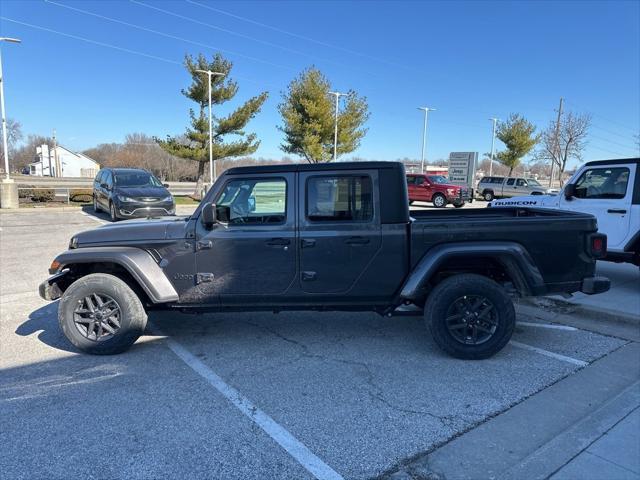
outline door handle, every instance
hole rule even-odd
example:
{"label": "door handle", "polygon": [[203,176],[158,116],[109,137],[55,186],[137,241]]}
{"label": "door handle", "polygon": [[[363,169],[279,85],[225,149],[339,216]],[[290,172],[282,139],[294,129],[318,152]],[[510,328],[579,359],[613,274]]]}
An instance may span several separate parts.
{"label": "door handle", "polygon": [[314,239],[302,239],[301,242],[301,247],[303,248],[307,248],[314,247],[316,244],[316,240]]}
{"label": "door handle", "polygon": [[210,240],[200,240],[196,242],[196,250],[201,250],[208,249],[212,248],[213,242]]}
{"label": "door handle", "polygon": [[627,212],[627,210],[623,209],[608,209],[607,211],[608,213],[621,214],[626,214]]}
{"label": "door handle", "polygon": [[345,241],[346,244],[353,245],[364,245],[369,243],[370,241],[369,239],[364,237],[358,236],[353,236],[355,237],[351,237],[346,240]]}
{"label": "door handle", "polygon": [[290,242],[291,243],[289,239],[281,238],[272,238],[266,242],[267,245],[274,246],[283,246],[290,245]]}

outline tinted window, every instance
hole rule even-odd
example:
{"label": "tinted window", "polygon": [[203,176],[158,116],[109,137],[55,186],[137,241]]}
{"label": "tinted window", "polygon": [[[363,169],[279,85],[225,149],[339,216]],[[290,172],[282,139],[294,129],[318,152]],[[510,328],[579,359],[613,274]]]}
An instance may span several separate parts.
{"label": "tinted window", "polygon": [[312,221],[367,221],[373,218],[373,206],[372,183],[370,176],[328,176],[326,177],[310,177],[307,183],[306,212],[307,218]]}
{"label": "tinted window", "polygon": [[218,220],[231,225],[247,225],[284,223],[286,216],[286,202],[287,196],[286,181],[281,178],[260,179],[245,179],[233,180],[226,184],[225,188],[218,196],[216,201]]}
{"label": "tinted window", "polygon": [[624,198],[626,194],[629,178],[629,169],[624,167],[617,168],[599,168],[589,169],[584,172],[576,182],[575,193],[575,197],[580,198],[619,199]]}
{"label": "tinted window", "polygon": [[98,183],[101,183],[102,180],[101,180],[104,174],[104,171],[102,170],[98,172],[94,181]]}
{"label": "tinted window", "polygon": [[112,174],[110,171],[106,171],[102,178],[102,183],[108,184],[106,185],[108,186],[112,186],[113,182],[112,178]]}
{"label": "tinted window", "polygon": [[415,184],[419,186],[425,183],[425,178],[423,177],[416,177]]}
{"label": "tinted window", "polygon": [[414,176],[407,176],[406,179],[408,185],[412,185],[415,184],[416,180],[416,177]]}
{"label": "tinted window", "polygon": [[507,185],[511,186],[514,185],[515,179],[511,178],[509,179],[508,180],[506,184]]}
{"label": "tinted window", "polygon": [[115,184],[120,187],[159,187],[163,185],[152,175],[147,172],[139,171],[141,172],[134,171],[129,172],[115,172]]}

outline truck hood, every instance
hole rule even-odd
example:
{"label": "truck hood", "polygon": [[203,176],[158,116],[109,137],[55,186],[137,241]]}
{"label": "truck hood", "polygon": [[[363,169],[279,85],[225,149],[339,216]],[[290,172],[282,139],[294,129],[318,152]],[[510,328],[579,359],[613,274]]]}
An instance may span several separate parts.
{"label": "truck hood", "polygon": [[528,196],[524,196],[508,198],[504,199],[494,200],[487,205],[487,207],[526,207],[549,208],[559,208],[560,195],[530,195]]}
{"label": "truck hood", "polygon": [[106,225],[90,230],[81,232],[75,235],[72,240],[78,248],[105,245],[133,245],[150,241],[154,242],[165,240],[169,241],[186,237],[188,222],[189,217],[179,216],[169,216],[149,219],[134,219]]}

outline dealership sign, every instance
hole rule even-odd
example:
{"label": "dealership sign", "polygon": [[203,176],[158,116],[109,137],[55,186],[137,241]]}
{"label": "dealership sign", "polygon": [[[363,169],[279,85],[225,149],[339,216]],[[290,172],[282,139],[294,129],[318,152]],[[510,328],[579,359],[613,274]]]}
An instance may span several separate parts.
{"label": "dealership sign", "polygon": [[449,181],[454,184],[467,186],[473,189],[475,182],[475,175],[478,156],[478,152],[451,152],[449,158],[449,167],[448,171]]}

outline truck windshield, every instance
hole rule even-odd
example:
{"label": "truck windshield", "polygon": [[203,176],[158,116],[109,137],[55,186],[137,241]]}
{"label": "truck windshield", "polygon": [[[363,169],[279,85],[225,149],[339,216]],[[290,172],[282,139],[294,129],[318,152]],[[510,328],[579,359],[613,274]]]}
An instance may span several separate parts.
{"label": "truck windshield", "polygon": [[440,184],[444,184],[448,183],[448,181],[444,176],[438,175],[434,175],[428,177],[432,184],[433,183]]}
{"label": "truck windshield", "polygon": [[152,175],[146,172],[119,172],[114,175],[116,185],[120,187],[159,187],[163,185]]}

